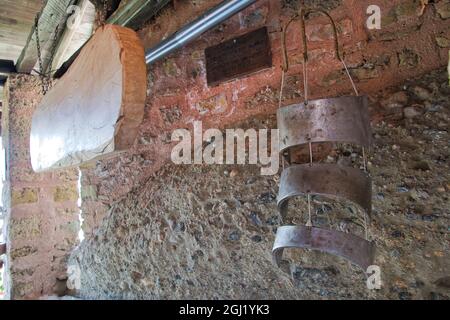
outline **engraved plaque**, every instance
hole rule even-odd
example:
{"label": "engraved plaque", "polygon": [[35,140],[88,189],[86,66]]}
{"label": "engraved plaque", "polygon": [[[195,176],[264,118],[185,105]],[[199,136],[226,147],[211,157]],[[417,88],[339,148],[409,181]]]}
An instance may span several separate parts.
{"label": "engraved plaque", "polygon": [[238,78],[250,75],[261,70],[272,67],[272,56],[269,38],[267,28],[265,27],[259,29],[209,48],[205,49],[207,76],[208,85],[213,86]]}

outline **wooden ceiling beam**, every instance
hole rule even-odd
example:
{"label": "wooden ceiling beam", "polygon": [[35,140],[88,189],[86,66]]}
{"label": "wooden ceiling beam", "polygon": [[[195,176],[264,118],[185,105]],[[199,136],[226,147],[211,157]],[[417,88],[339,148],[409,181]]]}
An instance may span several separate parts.
{"label": "wooden ceiling beam", "polygon": [[131,28],[136,30],[140,28],[142,24],[149,20],[153,17],[164,7],[171,1],[169,0],[123,0],[119,8],[113,15],[108,18],[108,23],[115,24]]}
{"label": "wooden ceiling beam", "polygon": [[[171,0],[122,0],[122,1],[116,11],[108,18],[107,23],[110,24],[114,24],[131,28],[136,30],[140,28],[142,24],[151,19],[158,14],[160,10],[170,3]],[[66,61],[62,65],[54,75],[55,78],[61,78],[75,60],[78,55],[79,55],[81,48],[76,52]],[[101,6],[102,0],[90,0],[93,4],[98,6],[96,10],[100,10]]]}
{"label": "wooden ceiling beam", "polygon": [[[121,0],[106,0],[107,8],[107,17],[109,17],[112,13],[116,11],[121,3]],[[104,10],[104,6],[105,0],[90,0],[90,1],[95,7],[97,11],[101,12]]]}
{"label": "wooden ceiling beam", "polygon": [[[67,10],[68,6],[75,3],[75,0],[48,0],[45,5],[41,13],[39,24],[39,31],[40,45],[42,49],[42,53],[44,62],[44,71],[45,71],[49,62],[50,58],[46,52],[51,49],[55,40],[55,31],[57,26],[60,25],[59,31],[56,37],[56,41],[58,41],[65,27],[65,18],[67,15]],[[27,42],[16,64],[17,71],[23,73],[31,73],[38,61],[38,56],[36,42],[36,33],[35,26],[33,26]]]}

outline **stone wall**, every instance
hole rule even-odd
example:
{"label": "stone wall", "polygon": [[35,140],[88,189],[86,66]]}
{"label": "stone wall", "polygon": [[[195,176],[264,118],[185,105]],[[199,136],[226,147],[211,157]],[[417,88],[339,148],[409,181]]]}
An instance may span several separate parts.
{"label": "stone wall", "polygon": [[[145,111],[145,118],[134,146],[130,151],[112,159],[103,161],[83,169],[82,185],[84,222],[83,228],[88,236],[101,222],[111,205],[124,197],[136,186],[141,184],[166,163],[170,156],[172,130],[180,128],[192,128],[193,121],[202,119],[204,128],[225,126],[254,116],[273,113],[277,109],[281,77],[280,67],[281,63],[280,29],[298,9],[300,1],[261,0],[247,9],[167,58],[150,66],[148,96]],[[342,50],[346,52],[346,60],[361,92],[369,94],[443,66],[447,63],[450,44],[449,1],[441,0],[423,7],[420,0],[347,0],[325,1],[308,0],[305,4],[328,9],[338,23]],[[273,68],[254,75],[214,87],[207,87],[204,53],[205,48],[263,26],[268,26],[273,54]],[[333,50],[332,30],[328,20],[320,16],[315,16],[308,20],[307,32],[310,43],[310,92],[313,97],[331,96],[351,93],[351,86],[342,69],[342,65],[334,59]],[[221,0],[205,1],[181,1],[163,11],[159,16],[138,32],[148,49]],[[288,33],[288,48],[291,59],[291,69],[288,73],[283,105],[302,101],[301,46],[298,22],[294,22]],[[382,8],[382,30],[370,30],[366,29],[367,7],[375,3]]]}
{"label": "stone wall", "polygon": [[[450,151],[448,126],[450,122],[450,91],[446,73],[442,70],[371,95],[375,146],[369,153],[368,169],[373,179],[373,213],[369,223],[369,239],[376,243],[375,264],[381,268],[381,290],[367,290],[365,274],[347,261],[325,254],[303,250],[286,250],[281,269],[273,265],[271,252],[277,227],[283,224],[280,220],[275,199],[278,192],[279,176],[261,176],[259,166],[196,165],[180,166],[169,164],[134,188],[123,200],[113,204],[108,216],[72,255],[70,264],[78,271],[78,296],[93,299],[450,299],[450,228]],[[362,215],[354,205],[313,197],[313,225],[364,235]],[[322,161],[360,167],[362,162],[359,148],[338,144]],[[308,216],[306,199],[299,198],[291,203],[286,224],[305,224]],[[265,115],[234,124],[232,128],[275,128],[275,115]]]}
{"label": "stone wall", "polygon": [[[444,73],[435,74],[410,84],[405,81],[444,67],[448,60],[450,32],[449,23],[450,2],[441,0],[424,7],[419,0],[373,1],[360,0],[304,1],[309,5],[317,5],[330,11],[339,24],[341,42],[350,70],[362,92],[370,95],[372,120],[375,126],[377,146],[371,159],[371,171],[376,180],[374,188],[376,215],[372,222],[371,236],[380,248],[376,261],[383,269],[383,291],[367,291],[363,274],[346,263],[323,255],[292,254],[281,271],[272,265],[270,254],[276,227],[280,225],[275,204],[278,177],[259,177],[259,169],[251,166],[179,167],[167,164],[172,146],[171,134],[174,129],[191,128],[194,120],[203,120],[203,128],[273,127],[281,77],[280,28],[298,8],[300,1],[262,0],[187,46],[149,68],[149,84],[145,118],[134,147],[124,154],[83,168],[82,189],[85,242],[72,256],[72,262],[80,272],[80,295],[87,298],[293,298],[448,298],[448,263],[445,258],[448,251],[448,167],[442,164],[448,157],[448,134],[444,129],[448,122],[448,99],[438,98],[448,96]],[[273,51],[274,68],[214,87],[206,86],[204,48],[261,27],[268,26]],[[327,19],[314,16],[309,20],[307,29],[311,52],[311,93],[314,98],[351,93],[351,87],[340,66],[333,58],[331,29]],[[150,47],[219,1],[179,1],[138,32],[146,47]],[[298,22],[294,22],[288,34],[288,48],[292,61],[283,101],[285,105],[302,101],[301,47]],[[316,200],[317,224],[327,221],[328,215],[341,218],[353,210],[340,208]],[[381,5],[383,19],[381,30],[366,30],[367,7],[373,4]],[[340,150],[333,157],[348,162],[353,150]],[[402,87],[383,92],[384,88],[401,83]],[[353,224],[348,222],[334,227],[347,229]],[[435,149],[427,149],[428,143],[437,143]]]}
{"label": "stone wall", "polygon": [[[272,265],[270,253],[274,231],[279,224],[274,203],[278,177],[259,177],[254,167],[177,167],[167,164],[172,146],[170,135],[174,129],[190,127],[193,121],[202,119],[204,127],[273,126],[281,75],[280,28],[298,8],[299,0],[262,0],[178,52],[150,67],[145,119],[134,147],[124,154],[82,168],[82,204],[87,240],[72,256],[72,261],[81,271],[79,295],[89,298],[427,298],[448,298],[448,191],[448,101],[438,99],[449,92],[442,89],[442,74],[429,76],[426,83],[385,94],[378,91],[446,65],[450,45],[449,0],[437,0],[425,7],[420,0],[368,0],[304,1],[309,5],[325,7],[338,22],[341,42],[350,70],[362,92],[371,94],[373,119],[376,126],[377,147],[371,161],[375,182],[377,215],[372,222],[371,236],[381,248],[376,260],[383,270],[386,283],[381,292],[367,292],[363,274],[344,263],[322,255],[291,255],[281,271]],[[34,175],[29,164],[28,144],[31,115],[41,96],[38,78],[14,74],[8,81],[3,117],[3,136],[7,151],[7,179],[5,201],[8,219],[7,287],[10,298],[23,299],[66,293],[66,257],[77,243],[78,223],[76,170]],[[255,75],[210,88],[206,86],[204,48],[261,27],[268,26],[275,66]],[[326,18],[314,16],[308,22],[311,56],[310,85],[313,98],[351,93],[351,87],[339,63],[333,60],[331,30]],[[138,32],[146,47],[150,47],[221,0],[177,2]],[[297,21],[288,32],[288,48],[292,61],[283,102],[289,104],[302,100],[301,47]],[[381,30],[370,31],[365,28],[367,6],[381,5],[383,18]],[[354,211],[346,207],[337,208],[317,200],[317,224],[323,223],[327,209],[338,215]],[[341,150],[336,154],[353,154],[352,150]],[[259,117],[255,123],[243,120]]]}
{"label": "stone wall", "polygon": [[13,299],[32,299],[47,295],[64,295],[66,290],[66,264],[68,255],[77,243],[77,239],[80,228],[78,220],[78,169],[41,174],[34,173],[31,167],[29,151],[30,128],[33,113],[42,96],[40,82],[37,77],[22,75],[10,75],[6,85],[2,121],[2,134],[6,157],[6,180],[3,197],[6,214],[6,237],[8,248],[6,264],[6,283],[7,297]]}

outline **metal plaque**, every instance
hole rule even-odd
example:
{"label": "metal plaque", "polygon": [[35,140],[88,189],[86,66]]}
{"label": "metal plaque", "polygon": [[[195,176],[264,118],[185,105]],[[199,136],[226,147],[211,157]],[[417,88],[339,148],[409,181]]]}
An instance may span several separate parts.
{"label": "metal plaque", "polygon": [[330,164],[318,164],[316,165],[295,165],[284,170],[281,177],[279,194],[277,200],[279,210],[284,220],[287,214],[289,200],[297,196],[310,194],[349,200],[357,204],[370,215],[372,207],[372,182],[370,177],[366,174],[358,169]]}
{"label": "metal plaque", "polygon": [[282,152],[292,147],[298,146],[310,143],[329,142],[335,142],[352,143],[363,146],[368,147],[372,144],[372,137],[370,121],[368,109],[368,100],[366,96],[349,96],[311,101],[307,104],[296,104],[279,109],[277,113],[278,127],[280,131],[280,151]]}
{"label": "metal plaque", "polygon": [[214,86],[227,81],[241,77],[246,76],[261,70],[272,67],[272,56],[269,38],[267,28],[264,27],[257,30],[206,49],[205,52],[206,59],[207,81],[209,86]]}
{"label": "metal plaque", "polygon": [[309,249],[320,251],[344,258],[348,260],[366,271],[368,267],[374,264],[375,248],[374,243],[354,235],[342,232],[311,227],[301,226],[286,226],[278,228],[275,243],[273,249],[273,259],[278,267],[282,260],[284,249],[292,248]]}

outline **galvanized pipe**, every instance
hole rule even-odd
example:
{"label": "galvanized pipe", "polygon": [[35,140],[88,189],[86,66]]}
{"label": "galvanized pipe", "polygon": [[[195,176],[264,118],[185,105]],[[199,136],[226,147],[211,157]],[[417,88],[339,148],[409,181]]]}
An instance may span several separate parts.
{"label": "galvanized pipe", "polygon": [[256,2],[258,0],[227,0],[216,6],[194,21],[185,26],[177,32],[156,46],[147,50],[146,53],[146,63],[148,65],[164,57],[189,43],[205,32],[215,27],[232,16]]}

